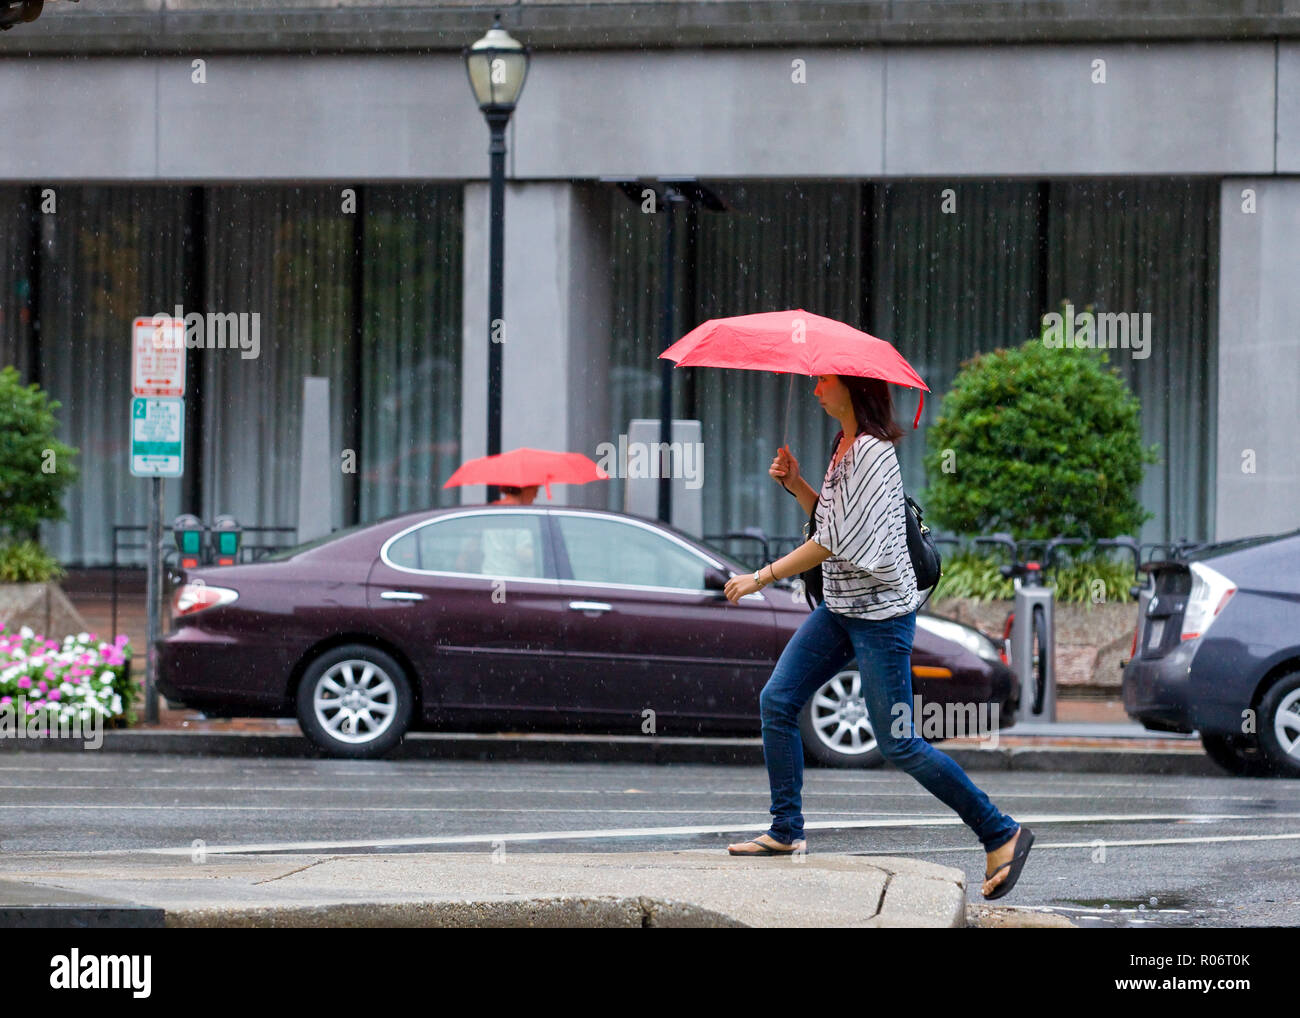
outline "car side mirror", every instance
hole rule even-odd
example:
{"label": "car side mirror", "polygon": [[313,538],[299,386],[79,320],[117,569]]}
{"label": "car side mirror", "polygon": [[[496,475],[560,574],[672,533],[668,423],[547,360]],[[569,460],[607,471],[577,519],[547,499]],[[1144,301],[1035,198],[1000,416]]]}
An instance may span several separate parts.
{"label": "car side mirror", "polygon": [[728,577],[722,573],[719,569],[711,566],[706,566],[704,576],[704,589],[711,590],[720,592],[725,590]]}

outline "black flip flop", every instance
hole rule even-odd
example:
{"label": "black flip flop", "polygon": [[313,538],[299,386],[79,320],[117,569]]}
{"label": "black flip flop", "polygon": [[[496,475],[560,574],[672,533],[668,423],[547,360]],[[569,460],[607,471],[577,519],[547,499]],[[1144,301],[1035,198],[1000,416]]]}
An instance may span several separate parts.
{"label": "black flip flop", "polygon": [[760,852],[734,852],[729,849],[729,855],[734,857],[751,856],[780,855],[794,855],[799,849],[799,844],[797,841],[791,849],[777,849],[754,839],[741,844],[753,844],[764,850]]}
{"label": "black flip flop", "polygon": [[1012,859],[996,868],[992,873],[986,873],[985,880],[989,880],[1003,869],[1010,867],[1007,877],[994,889],[993,893],[982,896],[988,901],[999,899],[1008,893],[1015,886],[1034,840],[1034,835],[1027,826],[1021,825],[1018,838]]}

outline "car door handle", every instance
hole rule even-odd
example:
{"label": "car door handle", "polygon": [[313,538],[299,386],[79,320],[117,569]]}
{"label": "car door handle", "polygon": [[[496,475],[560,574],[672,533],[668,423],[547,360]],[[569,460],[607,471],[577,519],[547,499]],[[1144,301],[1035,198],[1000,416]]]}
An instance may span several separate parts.
{"label": "car door handle", "polygon": [[381,599],[400,601],[421,601],[425,599],[424,595],[416,592],[400,591],[383,591],[380,595]]}
{"label": "car door handle", "polygon": [[609,603],[589,601],[573,601],[569,603],[570,610],[602,612],[609,611],[613,608]]}

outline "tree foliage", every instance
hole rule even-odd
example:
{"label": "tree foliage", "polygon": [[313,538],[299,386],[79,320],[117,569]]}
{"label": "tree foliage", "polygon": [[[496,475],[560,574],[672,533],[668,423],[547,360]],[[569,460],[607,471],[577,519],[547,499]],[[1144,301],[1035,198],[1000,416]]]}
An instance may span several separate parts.
{"label": "tree foliage", "polygon": [[924,494],[926,515],[939,527],[961,535],[1008,531],[1016,540],[1079,537],[1087,541],[1137,532],[1153,514],[1144,511],[1137,497],[1145,463],[1156,463],[1158,446],[1142,447],[1137,401],[1102,348],[1049,348],[1038,338],[1014,348],[996,350],[965,361],[943,403],[942,414],[930,429],[925,465],[931,484]]}
{"label": "tree foliage", "polygon": [[56,438],[57,424],[53,411],[60,406],[35,384],[23,386],[16,368],[7,365],[0,373],[0,538],[12,541],[35,537],[40,522],[64,519],[66,514],[61,501],[66,490],[77,479],[78,471],[72,460],[78,451]]}

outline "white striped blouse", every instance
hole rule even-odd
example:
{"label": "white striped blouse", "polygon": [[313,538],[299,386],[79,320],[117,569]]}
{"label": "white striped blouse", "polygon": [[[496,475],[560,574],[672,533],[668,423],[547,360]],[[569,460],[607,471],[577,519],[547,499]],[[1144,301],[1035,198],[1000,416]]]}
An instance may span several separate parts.
{"label": "white striped blouse", "polygon": [[839,461],[828,467],[818,499],[813,540],[832,553],[822,564],[824,597],[827,608],[845,616],[881,620],[903,615],[917,608],[921,600],[907,547],[901,472],[893,445],[861,431]]}

